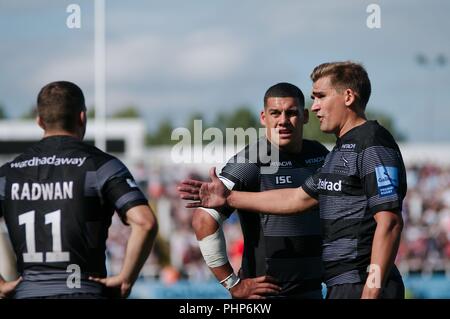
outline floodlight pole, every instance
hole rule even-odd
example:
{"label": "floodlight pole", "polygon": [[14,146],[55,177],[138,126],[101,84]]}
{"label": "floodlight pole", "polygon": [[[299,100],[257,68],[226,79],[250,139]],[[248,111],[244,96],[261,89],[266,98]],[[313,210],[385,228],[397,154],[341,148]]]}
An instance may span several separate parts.
{"label": "floodlight pole", "polygon": [[95,146],[106,152],[106,88],[105,84],[106,72],[106,61],[105,38],[105,0],[95,0]]}

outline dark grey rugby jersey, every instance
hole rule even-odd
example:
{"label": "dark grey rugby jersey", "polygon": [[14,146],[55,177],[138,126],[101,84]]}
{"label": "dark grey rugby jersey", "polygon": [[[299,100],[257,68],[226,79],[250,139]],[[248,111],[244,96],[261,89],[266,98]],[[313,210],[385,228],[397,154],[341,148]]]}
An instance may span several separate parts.
{"label": "dark grey rugby jersey", "polygon": [[[127,168],[116,158],[69,136],[54,136],[42,139],[24,153],[0,168],[0,216],[4,216],[11,241],[17,257],[17,268],[23,279],[16,290],[15,298],[27,298],[37,296],[49,296],[61,294],[82,293],[102,294],[102,285],[88,280],[89,275],[106,277],[105,260],[105,244],[114,211],[124,220],[126,211],[134,206],[147,204],[146,198],[138,188]],[[79,271],[81,275],[80,287],[71,288],[67,283],[69,276]]]}
{"label": "dark grey rugby jersey", "polygon": [[[318,210],[314,209],[305,214],[286,216],[248,213],[244,211],[238,211],[244,236],[244,250],[242,264],[242,273],[245,278],[265,275],[271,275],[279,280],[282,288],[281,297],[287,297],[321,289],[322,275],[320,220]],[[223,169],[220,175],[221,179],[235,190],[256,192],[274,189],[298,187],[321,166],[328,151],[323,145],[314,141],[304,140],[302,153],[296,154],[291,154],[284,152],[279,152],[279,159],[269,162],[261,160],[261,155],[254,160],[256,154],[263,148],[271,149],[267,139],[263,138],[256,143],[247,147],[232,158]],[[278,168],[276,172],[269,174],[264,174],[268,168]]]}
{"label": "dark grey rugby jersey", "polygon": [[[366,271],[370,261],[372,243],[376,226],[374,215],[380,211],[392,211],[400,213],[407,186],[405,168],[399,148],[390,133],[375,121],[369,121],[364,124],[354,128],[338,139],[334,148],[328,155],[322,168],[313,176],[306,180],[302,187],[311,196],[319,199],[320,214],[323,230],[323,257],[325,268],[325,280],[328,286],[339,284],[363,282],[367,276]],[[398,270],[394,267],[391,276],[399,276]]]}

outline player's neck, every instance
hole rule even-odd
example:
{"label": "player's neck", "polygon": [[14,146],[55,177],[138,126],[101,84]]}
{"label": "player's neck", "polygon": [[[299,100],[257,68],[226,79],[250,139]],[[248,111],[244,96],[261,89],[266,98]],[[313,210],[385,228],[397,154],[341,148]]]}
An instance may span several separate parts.
{"label": "player's neck", "polygon": [[351,113],[351,117],[350,115],[342,126],[337,135],[338,139],[344,135],[349,131],[356,127],[361,125],[368,121],[367,120],[364,114]]}
{"label": "player's neck", "polygon": [[272,144],[277,147],[280,151],[295,154],[300,153],[302,150],[303,140],[301,140],[295,143],[291,143],[286,145],[281,146],[274,143]]}
{"label": "player's neck", "polygon": [[44,134],[43,138],[45,138],[55,136],[70,136],[81,140],[80,136],[76,133],[63,130],[52,130],[50,131],[45,131]]}

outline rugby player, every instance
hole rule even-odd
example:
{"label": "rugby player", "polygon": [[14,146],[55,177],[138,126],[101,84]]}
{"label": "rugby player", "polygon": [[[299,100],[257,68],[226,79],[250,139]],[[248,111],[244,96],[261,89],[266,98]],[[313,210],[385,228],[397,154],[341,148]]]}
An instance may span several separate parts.
{"label": "rugby player", "polygon": [[405,168],[399,147],[390,133],[376,121],[366,120],[365,111],[371,92],[371,84],[367,73],[363,66],[357,63],[348,61],[321,64],[312,71],[311,78],[313,83],[312,96],[314,101],[311,109],[320,120],[320,130],[337,136],[336,144],[317,173],[307,179],[301,187],[263,192],[241,192],[227,189],[215,174],[215,170],[211,170],[212,183],[207,183],[191,180],[185,181],[179,189],[182,198],[196,201],[186,206],[217,208],[225,205],[245,211],[287,215],[305,211],[319,204],[323,241],[324,280],[327,286],[327,298],[333,299],[346,298],[404,298],[404,285],[400,274],[394,263],[398,248],[403,225],[402,214],[402,204],[407,188]]}
{"label": "rugby player", "polygon": [[[37,122],[44,131],[43,138],[13,160],[0,168],[0,217],[4,217],[17,260],[17,268],[22,280],[9,283],[0,280],[0,290],[4,296],[16,298],[74,298],[93,299],[111,297],[128,297],[141,269],[151,250],[157,230],[157,222],[148,202],[125,165],[115,157],[82,142],[86,128],[87,120],[84,96],[80,88],[71,82],[60,81],[48,84],[40,90],[37,100]],[[105,257],[106,241],[112,216],[115,210],[124,223],[131,227],[121,272],[113,277],[106,277]]]}
{"label": "rugby player", "polygon": [[[322,273],[320,223],[318,208],[312,208],[308,214],[288,216],[264,214],[249,214],[244,211],[238,210],[244,238],[244,249],[241,270],[236,275],[228,260],[222,224],[235,209],[225,208],[219,210],[200,208],[193,213],[193,226],[205,261],[219,282],[226,288],[234,298],[299,298],[322,299]],[[264,107],[260,114],[260,122],[266,127],[265,135],[255,143],[248,145],[241,151],[232,157],[220,173],[220,179],[228,189],[253,192],[285,188],[297,188],[322,165],[328,150],[321,144],[315,141],[303,139],[303,125],[308,122],[308,110],[304,109],[305,102],[303,93],[299,88],[289,83],[278,83],[269,88],[264,95]],[[267,156],[267,160],[261,156],[269,153],[276,156]],[[263,170],[274,169],[269,173]]]}

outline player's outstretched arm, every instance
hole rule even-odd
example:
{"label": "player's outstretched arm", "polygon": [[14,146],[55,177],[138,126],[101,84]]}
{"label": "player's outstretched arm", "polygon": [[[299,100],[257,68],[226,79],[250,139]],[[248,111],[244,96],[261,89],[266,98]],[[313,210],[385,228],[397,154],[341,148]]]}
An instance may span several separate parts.
{"label": "player's outstretched arm", "polygon": [[139,205],[128,210],[126,214],[127,222],[131,227],[131,233],[127,245],[122,268],[119,274],[115,276],[104,278],[90,278],[90,279],[101,283],[110,288],[116,288],[120,290],[120,296],[125,299],[130,294],[132,287],[138,276],[140,271],[151,251],[157,232],[158,225],[153,212],[148,205]]}
{"label": "player's outstretched arm", "polygon": [[14,291],[16,287],[20,282],[22,280],[22,276],[17,279],[13,281],[5,281],[3,277],[0,274],[0,299],[6,298],[10,296]]}
{"label": "player's outstretched arm", "polygon": [[185,205],[189,208],[198,207],[218,208],[227,205],[237,209],[252,211],[258,213],[283,214],[295,214],[306,210],[318,204],[317,200],[310,196],[301,188],[292,188],[259,192],[247,192],[231,191],[226,188],[217,176],[215,172],[215,168],[211,168],[210,173],[211,181],[210,183],[193,180],[184,180],[178,187],[178,191],[182,199],[195,201]]}
{"label": "player's outstretched arm", "polygon": [[274,278],[267,276],[263,276],[255,278],[240,279],[234,273],[234,271],[228,260],[226,249],[226,244],[221,225],[220,213],[212,210],[209,212],[202,208],[194,210],[192,225],[198,241],[204,259],[211,271],[217,279],[224,287],[228,289],[233,298],[246,299],[261,299],[270,294],[271,295],[277,294],[281,289],[277,284]]}

